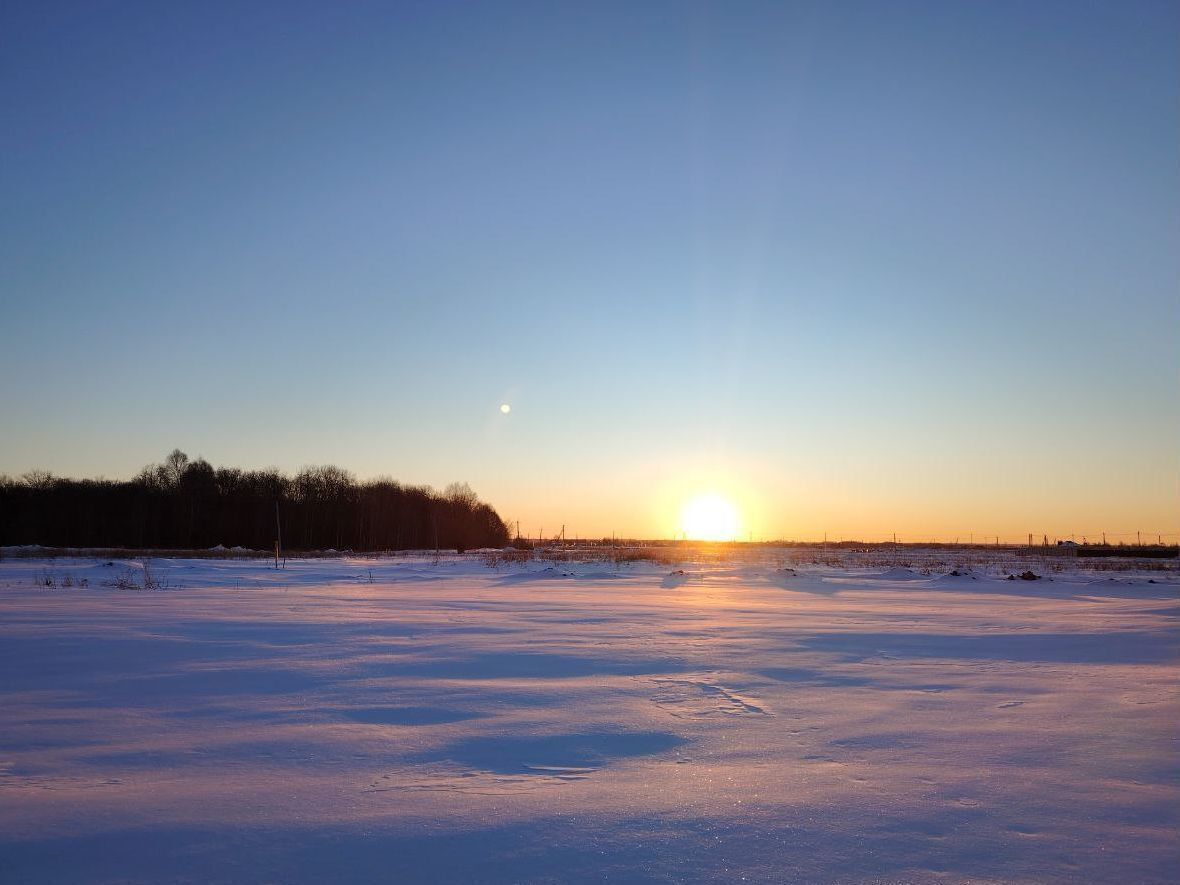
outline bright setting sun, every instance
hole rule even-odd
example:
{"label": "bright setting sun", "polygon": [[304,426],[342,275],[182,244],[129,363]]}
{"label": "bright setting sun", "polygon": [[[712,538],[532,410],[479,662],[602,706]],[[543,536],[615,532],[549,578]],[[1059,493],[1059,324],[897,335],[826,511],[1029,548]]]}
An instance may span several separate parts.
{"label": "bright setting sun", "polygon": [[737,509],[731,501],[717,494],[702,494],[692,499],[685,504],[681,512],[681,524],[683,533],[689,540],[726,541],[737,539],[741,527]]}

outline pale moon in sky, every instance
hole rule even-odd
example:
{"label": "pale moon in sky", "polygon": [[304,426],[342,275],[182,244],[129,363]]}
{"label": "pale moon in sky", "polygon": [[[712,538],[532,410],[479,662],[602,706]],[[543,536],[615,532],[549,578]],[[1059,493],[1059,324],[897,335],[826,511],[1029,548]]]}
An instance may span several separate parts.
{"label": "pale moon in sky", "polygon": [[510,413],[511,409],[510,405],[506,403],[500,405],[500,409],[501,413],[506,415]]}

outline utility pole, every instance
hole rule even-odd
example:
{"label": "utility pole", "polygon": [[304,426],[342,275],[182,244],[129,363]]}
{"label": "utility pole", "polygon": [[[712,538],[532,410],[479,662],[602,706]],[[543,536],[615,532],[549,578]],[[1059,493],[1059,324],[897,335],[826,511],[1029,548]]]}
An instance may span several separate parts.
{"label": "utility pole", "polygon": [[277,498],[275,504],[276,528],[275,557],[275,565],[276,571],[279,567],[279,559],[281,548],[281,525],[279,511],[279,503]]}

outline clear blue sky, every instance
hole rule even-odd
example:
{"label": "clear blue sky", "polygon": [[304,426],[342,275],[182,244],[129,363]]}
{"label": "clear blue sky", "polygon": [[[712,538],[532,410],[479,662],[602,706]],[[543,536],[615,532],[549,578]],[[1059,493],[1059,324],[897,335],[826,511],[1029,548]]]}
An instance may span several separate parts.
{"label": "clear blue sky", "polygon": [[435,485],[462,479],[528,531],[564,522],[583,534],[671,532],[678,500],[708,486],[738,499],[754,534],[1180,531],[1180,63],[1180,5],[1171,2],[785,3],[6,3],[0,11],[0,471],[126,476],[177,446],[220,465],[297,467],[318,462]]}

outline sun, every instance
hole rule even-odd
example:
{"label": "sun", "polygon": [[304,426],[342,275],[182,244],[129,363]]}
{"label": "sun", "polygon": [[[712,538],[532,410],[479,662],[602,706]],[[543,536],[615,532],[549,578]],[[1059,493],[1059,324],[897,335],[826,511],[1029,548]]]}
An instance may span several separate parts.
{"label": "sun", "polygon": [[685,504],[681,512],[681,525],[686,538],[693,540],[718,541],[728,541],[736,539],[740,532],[740,521],[738,511],[731,501],[720,495],[711,493],[696,496]]}

